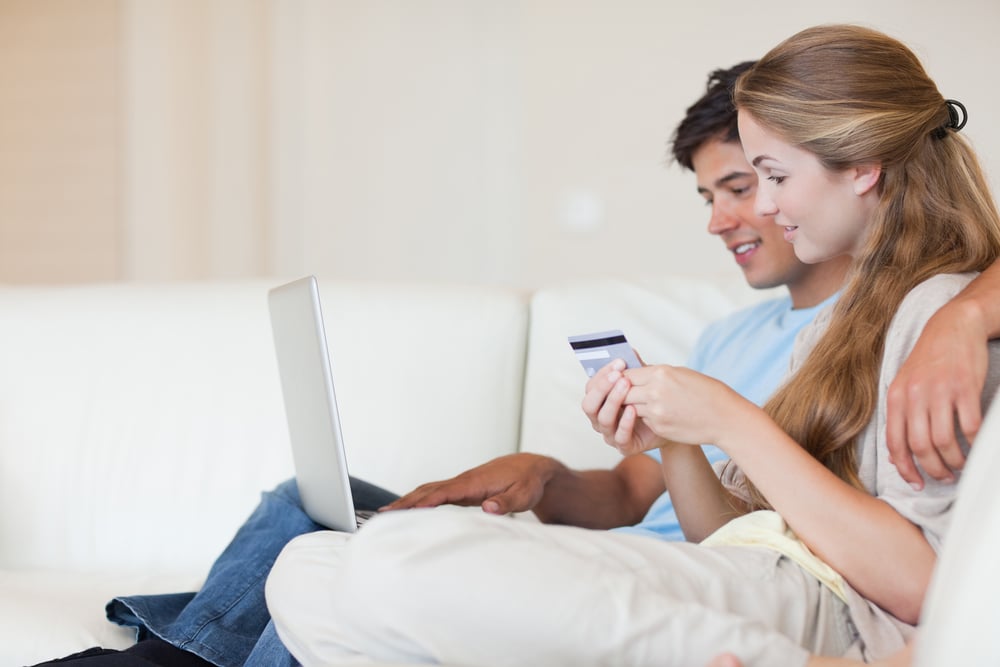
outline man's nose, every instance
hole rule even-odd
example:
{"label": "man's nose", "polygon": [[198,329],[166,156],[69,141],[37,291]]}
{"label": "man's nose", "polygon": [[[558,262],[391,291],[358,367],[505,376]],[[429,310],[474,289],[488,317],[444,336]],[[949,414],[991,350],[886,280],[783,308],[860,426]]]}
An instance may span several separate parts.
{"label": "man's nose", "polygon": [[713,202],[710,217],[708,224],[708,230],[710,234],[719,235],[738,227],[740,223],[739,218],[731,208],[719,202]]}

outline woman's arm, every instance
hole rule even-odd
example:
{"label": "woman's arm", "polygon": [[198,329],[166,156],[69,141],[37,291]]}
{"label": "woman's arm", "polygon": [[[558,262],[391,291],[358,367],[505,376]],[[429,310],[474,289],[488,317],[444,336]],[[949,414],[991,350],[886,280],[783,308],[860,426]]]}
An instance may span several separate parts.
{"label": "woman's arm", "polygon": [[660,448],[664,480],[670,492],[677,518],[686,539],[692,542],[700,542],[732,519],[747,513],[748,509],[744,503],[730,494],[722,484],[701,448],[677,443],[670,443]]}
{"label": "woman's arm", "polygon": [[633,386],[627,402],[636,408],[637,416],[659,436],[679,442],[712,442],[728,453],[809,548],[843,576],[858,592],[906,622],[916,623],[936,556],[920,530],[886,503],[843,482],[798,445],[759,408],[719,382],[684,368],[658,366],[625,371]]}
{"label": "woman's arm", "polygon": [[935,553],[919,528],[901,515],[889,504],[842,481],[799,446],[756,406],[748,405],[742,412],[738,428],[723,433],[718,444],[731,456],[801,540],[820,558],[840,573],[860,594],[905,622],[917,623],[936,558]]}

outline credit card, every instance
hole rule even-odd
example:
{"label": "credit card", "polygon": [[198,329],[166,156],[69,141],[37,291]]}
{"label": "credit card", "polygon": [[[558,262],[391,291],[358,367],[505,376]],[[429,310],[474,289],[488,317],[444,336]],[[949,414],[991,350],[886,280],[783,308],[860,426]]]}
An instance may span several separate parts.
{"label": "credit card", "polygon": [[601,332],[571,336],[567,337],[571,347],[589,377],[593,376],[598,370],[614,359],[619,358],[624,360],[629,368],[641,367],[641,363],[621,330],[612,330]]}

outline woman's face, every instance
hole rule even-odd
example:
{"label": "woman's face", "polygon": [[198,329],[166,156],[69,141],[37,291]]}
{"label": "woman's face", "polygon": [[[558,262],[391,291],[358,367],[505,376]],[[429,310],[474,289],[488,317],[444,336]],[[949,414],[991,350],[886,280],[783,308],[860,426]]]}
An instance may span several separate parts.
{"label": "woman's face", "polygon": [[760,125],[747,112],[739,111],[739,131],[747,160],[758,174],[759,181],[755,205],[757,214],[771,217],[774,223],[784,228],[784,239],[793,244],[797,258],[806,263],[815,263],[846,254],[855,257],[863,246],[877,198],[876,187],[879,172],[877,168],[856,168],[835,172],[825,168],[814,154],[790,144]]}

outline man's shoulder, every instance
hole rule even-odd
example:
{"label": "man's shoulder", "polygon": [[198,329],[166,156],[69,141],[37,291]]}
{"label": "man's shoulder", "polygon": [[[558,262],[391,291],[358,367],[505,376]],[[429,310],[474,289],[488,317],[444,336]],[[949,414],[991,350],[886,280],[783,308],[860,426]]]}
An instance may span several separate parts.
{"label": "man's shoulder", "polygon": [[691,361],[693,363],[700,359],[704,364],[704,357],[717,355],[722,350],[730,350],[755,345],[766,332],[772,332],[779,329],[782,318],[791,310],[791,302],[788,296],[768,299],[742,308],[724,317],[713,321],[704,328],[697,340]]}

